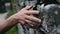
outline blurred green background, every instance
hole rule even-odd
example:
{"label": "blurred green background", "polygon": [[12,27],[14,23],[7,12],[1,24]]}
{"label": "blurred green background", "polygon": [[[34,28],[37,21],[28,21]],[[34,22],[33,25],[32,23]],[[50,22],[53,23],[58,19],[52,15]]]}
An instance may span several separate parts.
{"label": "blurred green background", "polygon": [[[8,12],[7,16],[6,16],[6,20],[7,18],[14,14],[13,5],[12,5],[13,3],[12,2],[14,2],[13,0],[0,0],[0,13],[5,13]],[[17,25],[12,28],[4,34],[18,34],[18,31],[17,31]],[[11,2],[12,1],[12,2]],[[8,6],[8,7],[7,6]]]}
{"label": "blurred green background", "polygon": [[[17,27],[17,25],[15,25],[15,26],[5,33],[6,34],[18,34]],[[14,11],[13,10],[9,11],[9,12],[6,17],[7,18],[14,14]]]}

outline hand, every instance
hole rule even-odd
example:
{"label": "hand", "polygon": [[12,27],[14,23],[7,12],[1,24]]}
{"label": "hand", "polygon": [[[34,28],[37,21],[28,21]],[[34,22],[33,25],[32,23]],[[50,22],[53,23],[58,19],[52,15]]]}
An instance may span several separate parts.
{"label": "hand", "polygon": [[22,9],[11,17],[13,18],[22,24],[26,24],[26,23],[32,26],[33,26],[32,23],[40,24],[41,20],[33,16],[29,16],[32,14],[39,14],[39,11],[35,10],[29,10],[33,7],[29,6],[26,7]]}

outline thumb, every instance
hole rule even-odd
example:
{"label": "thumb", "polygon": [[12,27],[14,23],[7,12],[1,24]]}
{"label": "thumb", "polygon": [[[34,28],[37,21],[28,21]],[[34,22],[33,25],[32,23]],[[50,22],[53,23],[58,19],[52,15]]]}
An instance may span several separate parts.
{"label": "thumb", "polygon": [[26,6],[26,7],[22,9],[26,10],[29,10],[33,7],[31,6]]}

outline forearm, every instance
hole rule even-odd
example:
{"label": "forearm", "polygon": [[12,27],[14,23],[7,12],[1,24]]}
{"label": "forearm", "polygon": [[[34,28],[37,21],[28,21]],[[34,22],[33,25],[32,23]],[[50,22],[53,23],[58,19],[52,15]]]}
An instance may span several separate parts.
{"label": "forearm", "polygon": [[12,18],[8,18],[8,19],[0,23],[0,33],[6,32],[8,30],[16,24],[17,24],[17,21],[16,20]]}

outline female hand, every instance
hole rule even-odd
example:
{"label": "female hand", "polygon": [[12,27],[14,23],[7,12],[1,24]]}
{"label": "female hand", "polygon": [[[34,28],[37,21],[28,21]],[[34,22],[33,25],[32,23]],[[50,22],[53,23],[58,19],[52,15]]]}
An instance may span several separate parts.
{"label": "female hand", "polygon": [[35,10],[29,10],[33,7],[32,6],[28,6],[22,9],[18,12],[12,16],[10,16],[22,24],[26,24],[27,23],[29,25],[33,26],[32,23],[40,24],[41,20],[33,16],[30,15],[33,14],[39,14],[39,11]]}

